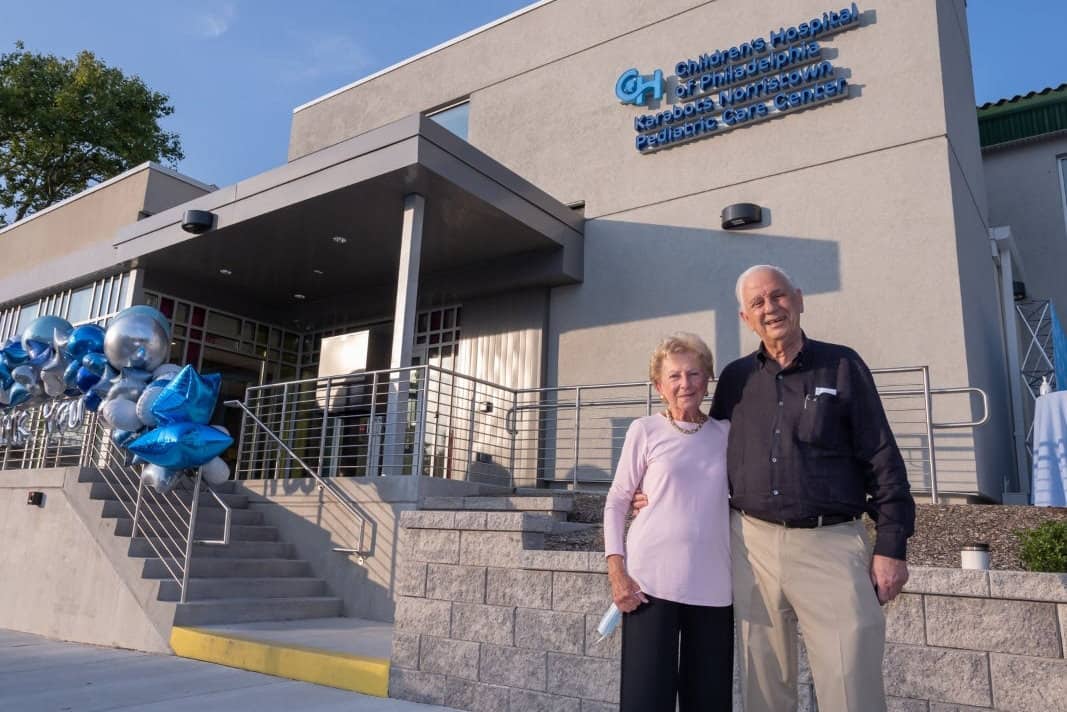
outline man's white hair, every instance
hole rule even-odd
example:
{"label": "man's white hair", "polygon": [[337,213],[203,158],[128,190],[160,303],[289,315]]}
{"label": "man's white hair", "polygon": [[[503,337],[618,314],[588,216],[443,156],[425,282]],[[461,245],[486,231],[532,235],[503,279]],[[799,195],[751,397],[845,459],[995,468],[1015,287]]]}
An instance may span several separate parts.
{"label": "man's white hair", "polygon": [[790,290],[796,291],[796,287],[794,282],[790,276],[781,268],[775,265],[763,264],[751,266],[741,273],[736,282],[735,293],[739,306],[744,306],[742,295],[742,287],[747,278],[757,272],[764,271],[770,271],[776,273],[786,283]]}

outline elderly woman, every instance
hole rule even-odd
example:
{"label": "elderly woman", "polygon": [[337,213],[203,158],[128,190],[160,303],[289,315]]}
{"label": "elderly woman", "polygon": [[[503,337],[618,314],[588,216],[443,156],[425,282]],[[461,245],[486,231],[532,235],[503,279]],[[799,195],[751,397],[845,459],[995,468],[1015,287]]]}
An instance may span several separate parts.
{"label": "elderly woman", "polygon": [[[712,355],[706,344],[694,334],[678,333],[664,340],[652,354],[649,377],[666,405],[662,412],[635,420],[629,428],[605,507],[604,526],[606,556],[613,598],[623,615],[621,703],[620,712],[676,712],[694,712],[730,710],[732,698],[733,615],[731,601],[728,494],[725,457],[729,422],[710,419],[700,410],[713,369]],[[624,537],[625,521],[634,493],[640,488],[647,494],[649,503]]]}

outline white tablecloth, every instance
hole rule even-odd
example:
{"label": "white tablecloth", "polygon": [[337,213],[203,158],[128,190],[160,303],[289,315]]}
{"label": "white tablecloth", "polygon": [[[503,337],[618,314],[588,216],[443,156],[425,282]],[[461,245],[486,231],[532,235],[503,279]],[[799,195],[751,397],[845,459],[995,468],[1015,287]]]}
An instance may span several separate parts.
{"label": "white tablecloth", "polygon": [[1057,391],[1040,397],[1036,400],[1034,420],[1033,443],[1033,505],[1067,507],[1067,495],[1065,495],[1065,480],[1067,480],[1067,391]]}

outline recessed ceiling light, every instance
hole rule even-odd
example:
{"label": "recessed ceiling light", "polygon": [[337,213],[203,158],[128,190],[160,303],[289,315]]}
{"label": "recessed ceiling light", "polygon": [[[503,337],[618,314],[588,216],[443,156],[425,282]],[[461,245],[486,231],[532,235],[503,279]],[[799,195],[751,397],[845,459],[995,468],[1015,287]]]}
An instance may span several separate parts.
{"label": "recessed ceiling light", "polygon": [[347,238],[343,236],[338,235],[332,237],[332,241],[337,244],[342,245],[347,243]]}
{"label": "recessed ceiling light", "polygon": [[305,300],[307,296],[301,293],[294,293],[292,298],[299,300]]}
{"label": "recessed ceiling light", "polygon": [[324,271],[323,271],[319,269],[314,269],[313,272],[316,275],[324,275]]}
{"label": "recessed ceiling light", "polygon": [[233,274],[232,270],[231,270],[227,268],[220,268],[219,271],[220,274],[225,276],[229,276]]}

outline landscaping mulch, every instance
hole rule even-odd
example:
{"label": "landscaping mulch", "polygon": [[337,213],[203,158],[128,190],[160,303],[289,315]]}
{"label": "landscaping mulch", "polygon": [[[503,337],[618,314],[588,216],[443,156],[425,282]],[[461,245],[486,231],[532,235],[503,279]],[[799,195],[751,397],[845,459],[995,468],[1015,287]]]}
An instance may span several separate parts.
{"label": "landscaping mulch", "polygon": [[[1033,528],[1047,520],[1067,520],[1067,508],[983,504],[963,505],[942,505],[918,504],[917,508],[916,533],[909,541],[908,560],[912,565],[956,568],[960,567],[960,550],[962,546],[979,542],[990,545],[990,568],[1002,570],[1022,570],[1017,531]],[[546,539],[546,548],[558,550],[603,550],[603,534],[602,527],[604,495],[577,494],[570,520],[598,525],[587,530],[551,536]]]}

